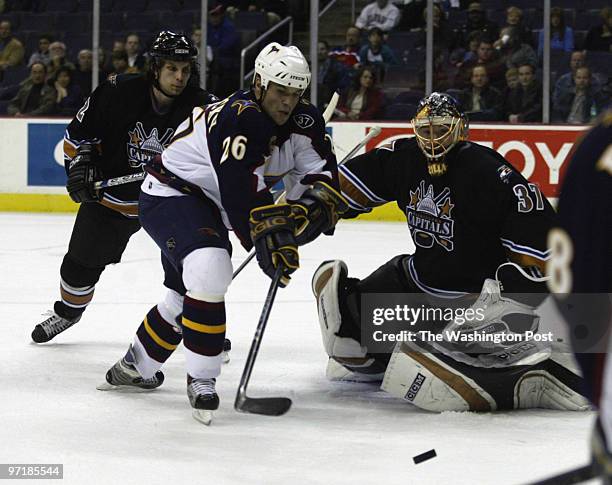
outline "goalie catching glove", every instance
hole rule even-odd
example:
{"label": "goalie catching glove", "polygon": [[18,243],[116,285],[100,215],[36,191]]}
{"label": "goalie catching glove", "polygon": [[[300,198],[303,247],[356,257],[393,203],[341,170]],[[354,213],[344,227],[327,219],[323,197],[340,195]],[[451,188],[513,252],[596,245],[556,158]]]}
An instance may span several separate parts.
{"label": "goalie catching glove", "polygon": [[249,219],[250,227],[250,235],[255,247],[258,263],[260,267],[268,276],[273,277],[276,269],[280,264],[283,268],[283,274],[281,280],[281,287],[285,287],[290,282],[290,276],[299,266],[299,258],[296,240],[294,235],[295,227],[291,206],[287,204],[281,204],[258,207],[251,210]]}
{"label": "goalie catching glove", "polygon": [[341,194],[325,182],[317,181],[303,193],[302,197],[292,204],[293,216],[295,220],[296,228],[295,232],[297,244],[300,246],[308,243],[314,240],[322,233],[326,233],[334,228],[340,216],[348,210],[348,203]]}
{"label": "goalie catching glove", "polygon": [[66,185],[67,190],[72,200],[77,203],[92,202],[101,200],[101,192],[94,189],[94,183],[102,179],[102,174],[98,168],[94,163],[94,158],[96,155],[96,150],[94,146],[85,142],[78,148],[77,153],[70,163],[68,169],[68,177]]}

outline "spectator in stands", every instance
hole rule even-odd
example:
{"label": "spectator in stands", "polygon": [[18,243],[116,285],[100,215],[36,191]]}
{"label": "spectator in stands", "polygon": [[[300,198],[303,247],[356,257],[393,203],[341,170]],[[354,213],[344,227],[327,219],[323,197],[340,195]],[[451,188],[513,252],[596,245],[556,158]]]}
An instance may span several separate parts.
{"label": "spectator in stands", "polygon": [[73,72],[70,68],[63,66],[58,69],[52,82],[56,92],[56,100],[55,113],[61,116],[74,117],[83,104],[83,96],[79,85],[72,81]]}
{"label": "spectator in stands", "polygon": [[514,67],[511,67],[506,70],[505,76],[505,80],[506,84],[505,87],[509,90],[511,90],[518,86],[518,69]]}
{"label": "spectator in stands", "polygon": [[28,68],[35,62],[42,62],[47,66],[51,63],[50,56],[49,47],[54,38],[48,34],[43,34],[39,36],[38,45],[38,50],[30,55],[28,63]]}
{"label": "spectator in stands", "polygon": [[377,28],[385,33],[389,32],[397,26],[400,20],[400,11],[394,4],[387,0],[377,0],[369,4],[364,7],[354,25],[361,30],[371,31],[372,28]]}
{"label": "spectator in stands", "polygon": [[470,33],[467,43],[467,48],[458,59],[456,65],[459,69],[463,63],[468,62],[476,62],[478,55],[478,49],[482,35],[479,31],[475,31]]}
{"label": "spectator in stands", "polygon": [[[512,27],[517,30],[517,34],[522,43],[530,45],[533,43],[531,29],[523,23],[523,13],[521,9],[515,6],[509,6],[506,11],[506,23],[501,27]],[[501,39],[499,39],[493,44],[496,49],[501,43]]]}
{"label": "spectator in stands", "polygon": [[[552,7],[550,15],[550,21],[551,35],[550,46],[551,50],[558,50],[566,52],[572,52],[574,49],[574,33],[572,28],[566,25],[564,12],[562,8],[556,7]],[[538,56],[541,58],[543,54],[544,38],[543,29],[539,32],[538,43]]]}
{"label": "spectator in stands", "polygon": [[231,0],[223,2],[228,16],[232,19],[234,19],[237,12],[241,11],[248,12],[262,12],[266,14],[267,24],[270,27],[278,23],[282,19],[286,17],[288,13],[288,5],[286,0]]}
{"label": "spectator in stands", "polygon": [[503,87],[505,70],[505,66],[504,59],[500,57],[498,51],[493,48],[492,42],[486,36],[481,39],[478,47],[476,60],[463,63],[460,68],[455,79],[455,87],[459,89],[464,89],[470,86],[470,80],[473,67],[477,65],[484,65],[487,71],[490,84],[499,89]]}
{"label": "spectator in stands", "polygon": [[508,96],[505,100],[505,105],[504,110],[506,118],[510,123],[541,122],[542,118],[542,90],[535,76],[535,66],[527,64],[525,64],[518,67],[518,73],[519,81],[518,86],[511,90]]}
{"label": "spectator in stands", "polygon": [[68,67],[73,70],[75,70],[75,66],[70,62],[66,59],[66,45],[62,42],[56,41],[51,43],[49,47],[50,57],[50,62],[47,74],[49,78],[54,77],[56,72],[59,68],[64,66]]}
{"label": "spectator in stands", "polygon": [[332,49],[329,54],[330,57],[340,62],[349,68],[358,69],[360,66],[360,62],[359,51],[361,47],[360,42],[360,32],[358,28],[351,26],[346,30],[345,44],[342,46],[338,46]]}
{"label": "spectator in stands", "polygon": [[591,122],[606,106],[609,100],[606,94],[601,89],[595,90],[591,84],[592,79],[590,69],[585,66],[578,67],[574,75],[574,86],[568,87],[557,93],[553,105],[552,121],[573,124],[583,124]]}
{"label": "spectator in stands", "polygon": [[487,72],[485,66],[476,66],[472,69],[471,82],[471,87],[462,91],[459,100],[464,110],[469,116],[469,120],[482,121],[497,121],[501,119],[500,111],[503,99],[500,92],[489,84]]}
{"label": "spectator in stands", "polygon": [[213,1],[209,3],[207,38],[207,44],[211,47],[213,54],[213,59],[210,66],[211,86],[211,91],[222,98],[232,93],[238,88],[239,82],[238,76],[239,70],[240,38],[232,22],[225,17],[224,5],[220,2]]}
{"label": "spectator in stands", "polygon": [[[433,40],[436,47],[445,51],[450,52],[456,47],[456,35],[452,28],[448,23],[444,14],[438,5],[433,5],[433,28],[434,36]],[[422,28],[420,34],[421,34],[416,43],[416,47],[426,47],[426,29]],[[424,10],[422,15],[425,22],[427,17],[427,10]]]}
{"label": "spectator in stands", "polygon": [[603,22],[598,26],[592,27],[588,32],[585,41],[585,50],[612,52],[612,7],[603,7],[600,13],[600,16]]}
{"label": "spectator in stands", "polygon": [[329,44],[325,41],[319,41],[318,46],[318,71],[317,82],[318,86],[317,91],[318,98],[317,102],[317,106],[321,108],[328,102],[334,92],[342,92],[349,84],[351,80],[350,73],[352,69],[348,68],[337,60],[329,56]]}
{"label": "spectator in stands", "polygon": [[140,47],[140,39],[138,35],[134,33],[131,33],[126,36],[125,43],[125,49],[128,59],[128,72],[133,73],[137,73],[144,72],[145,68],[146,58],[142,53]]}
{"label": "spectator in stands", "polygon": [[[576,50],[571,54],[570,61],[570,71],[564,74],[557,79],[554,87],[552,101],[553,105],[559,105],[559,98],[562,93],[573,92],[575,87],[575,77],[577,69],[578,69],[587,65],[586,60],[587,52],[580,50]],[[600,90],[601,86],[605,85],[606,80],[601,74],[590,72],[591,77],[590,82],[591,88],[596,92]]]}
{"label": "spectator in stands", "polygon": [[[74,83],[79,86],[80,90],[84,97],[89,96],[92,90],[92,78],[93,54],[91,50],[87,49],[83,49],[78,54],[78,60],[76,68],[71,77]],[[98,84],[102,82],[106,77],[102,69],[99,69],[99,79]]]}
{"label": "spectator in stands", "polygon": [[483,39],[486,39],[492,42],[499,37],[499,28],[497,24],[487,19],[486,13],[479,2],[471,2],[468,7],[468,18],[466,24],[461,28],[462,40],[462,45],[467,48],[467,40],[472,32],[476,31],[481,33]]}
{"label": "spectator in stands", "polygon": [[7,109],[9,115],[17,117],[47,115],[52,113],[55,105],[56,95],[55,89],[47,84],[45,80],[47,73],[47,68],[43,63],[37,62],[32,65],[30,69],[30,76],[23,82],[16,96],[10,102]]}
{"label": "spectator in stands", "polygon": [[384,79],[384,74],[388,65],[398,65],[399,61],[391,48],[384,43],[383,32],[379,27],[373,27],[368,34],[368,43],[361,48],[359,54],[362,64],[374,67],[374,68],[381,79]]}
{"label": "spectator in stands", "polygon": [[515,27],[504,27],[500,32],[500,37],[496,43],[499,54],[504,61],[507,68],[514,67],[525,64],[537,65],[537,56],[534,49],[528,44],[522,42],[520,36],[520,31]]}
{"label": "spectator in stands", "polygon": [[127,73],[129,67],[127,54],[125,50],[114,50],[111,56],[112,72],[110,76],[122,74]]}
{"label": "spectator in stands", "polygon": [[0,21],[0,72],[9,67],[17,66],[23,62],[25,50],[22,43],[12,35],[11,26],[11,22],[7,20]]}
{"label": "spectator in stands", "polygon": [[336,114],[340,119],[357,120],[369,120],[376,119],[382,109],[384,96],[381,90],[376,86],[377,80],[376,71],[370,67],[365,66],[360,68],[349,90],[340,97]]}

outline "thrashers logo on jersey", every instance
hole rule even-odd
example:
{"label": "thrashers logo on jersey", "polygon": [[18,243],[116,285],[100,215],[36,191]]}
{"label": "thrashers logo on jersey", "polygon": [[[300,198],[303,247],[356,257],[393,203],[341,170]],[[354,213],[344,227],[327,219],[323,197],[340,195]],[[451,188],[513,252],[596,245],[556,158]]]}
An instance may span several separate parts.
{"label": "thrashers logo on jersey", "polygon": [[164,149],[168,144],[174,133],[174,129],[168,127],[162,137],[159,136],[157,128],[153,128],[148,135],[141,122],[137,122],[134,131],[128,131],[129,139],[127,146],[128,161],[131,167],[136,168],[140,167],[155,156],[161,154]]}
{"label": "thrashers logo on jersey", "polygon": [[432,248],[435,242],[448,251],[452,251],[455,246],[452,240],[454,233],[454,221],[451,217],[451,212],[454,206],[451,201],[450,190],[447,186],[436,197],[432,184],[425,190],[425,182],[421,181],[420,186],[414,191],[410,191],[411,198],[406,210],[407,219],[415,244],[424,248]]}

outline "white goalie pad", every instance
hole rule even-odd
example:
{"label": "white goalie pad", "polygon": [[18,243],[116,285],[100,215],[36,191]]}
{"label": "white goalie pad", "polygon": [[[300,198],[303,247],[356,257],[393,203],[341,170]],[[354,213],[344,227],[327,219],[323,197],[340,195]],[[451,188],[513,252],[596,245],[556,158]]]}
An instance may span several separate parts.
{"label": "white goalie pad", "polygon": [[365,358],[367,349],[351,338],[337,336],[341,323],[338,288],[340,279],[347,274],[347,266],[343,261],[337,260],[323,263],[316,271],[312,280],[312,289],[316,299],[322,339],[325,350],[330,357],[339,358]]}
{"label": "white goalie pad", "polygon": [[474,381],[436,358],[435,354],[417,352],[404,343],[398,343],[395,348],[385,374],[381,389],[422,409],[433,412],[454,411],[492,411],[497,407],[494,399]]}

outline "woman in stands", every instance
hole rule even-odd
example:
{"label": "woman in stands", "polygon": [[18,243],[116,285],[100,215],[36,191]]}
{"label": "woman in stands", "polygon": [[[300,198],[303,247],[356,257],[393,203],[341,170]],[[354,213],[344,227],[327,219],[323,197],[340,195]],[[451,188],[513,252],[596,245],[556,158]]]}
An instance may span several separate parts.
{"label": "woman in stands", "polygon": [[376,85],[377,79],[376,70],[370,66],[365,66],[360,68],[349,90],[341,96],[336,113],[339,119],[358,120],[369,120],[376,119],[380,112],[383,104],[383,93]]}
{"label": "woman in stands", "polygon": [[[570,53],[574,50],[574,33],[572,28],[566,25],[564,11],[558,7],[552,7],[550,15],[551,39],[550,46],[551,50],[558,50]],[[540,30],[538,44],[538,56],[541,58],[543,54],[543,48],[544,40],[543,31]]]}
{"label": "woman in stands", "polygon": [[57,93],[56,102],[56,114],[63,116],[74,116],[83,104],[83,98],[81,90],[77,84],[73,82],[72,75],[73,71],[69,67],[61,66],[56,72],[51,82],[54,86]]}

